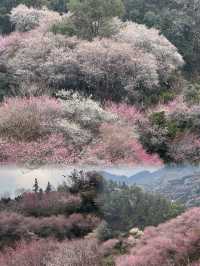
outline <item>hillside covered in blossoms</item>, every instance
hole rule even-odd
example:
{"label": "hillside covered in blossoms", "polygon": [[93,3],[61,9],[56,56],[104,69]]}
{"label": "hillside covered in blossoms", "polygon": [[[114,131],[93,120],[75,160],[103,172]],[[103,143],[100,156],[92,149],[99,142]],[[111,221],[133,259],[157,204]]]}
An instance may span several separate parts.
{"label": "hillside covered in blossoms", "polygon": [[182,90],[187,86],[187,82],[181,75],[181,70],[184,65],[184,60],[176,47],[155,29],[129,21],[124,22],[117,17],[123,9],[116,0],[116,9],[113,14],[105,15],[104,22],[100,22],[96,33],[89,26],[92,18],[88,18],[88,24],[80,28],[81,9],[78,5],[71,3],[71,13],[63,14],[44,8],[38,8],[28,7],[22,4],[12,9],[9,17],[14,30],[10,34],[4,35],[0,38],[0,92],[2,101],[0,105],[0,158],[2,163],[26,163],[103,164],[129,164],[133,165],[144,164],[162,164],[166,162],[195,162],[198,158],[199,141],[197,132],[198,126],[198,102],[191,106],[191,100]]}
{"label": "hillside covered in blossoms", "polygon": [[[14,0],[0,0],[0,266],[200,266],[200,172],[199,168],[200,154],[200,0]],[[18,187],[19,172],[21,184],[26,184],[26,188]],[[58,170],[60,176],[51,177],[60,166],[64,167]],[[50,170],[44,174],[41,167],[46,167]],[[27,181],[25,171],[30,171]],[[36,174],[43,176],[43,183]],[[69,174],[69,169],[76,169]],[[61,171],[66,168],[66,174]]]}

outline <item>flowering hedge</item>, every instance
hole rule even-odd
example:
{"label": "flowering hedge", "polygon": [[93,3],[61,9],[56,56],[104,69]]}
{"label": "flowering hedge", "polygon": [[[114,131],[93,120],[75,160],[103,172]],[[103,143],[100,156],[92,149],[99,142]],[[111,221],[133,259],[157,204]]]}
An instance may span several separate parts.
{"label": "flowering hedge", "polygon": [[67,215],[78,212],[80,208],[81,204],[81,199],[79,195],[73,195],[69,193],[64,193],[53,191],[54,192],[46,193],[42,193],[41,195],[36,193],[25,193],[21,196],[20,201],[17,202],[17,209],[24,214],[30,216],[48,216],[62,214],[67,216]]}
{"label": "flowering hedge", "polygon": [[200,233],[199,235],[200,221],[200,208],[193,208],[180,216],[170,221],[160,225],[157,227],[150,227],[145,229],[144,234],[141,239],[135,247],[131,251],[130,255],[123,256],[117,259],[116,264],[118,266],[143,266],[152,265],[157,266],[178,265],[187,266],[189,262],[196,261],[199,257]]}
{"label": "flowering hedge", "polygon": [[21,240],[28,240],[35,237],[54,237],[60,239],[80,237],[85,235],[90,232],[98,225],[99,221],[97,217],[91,215],[73,214],[66,218],[66,217],[61,215],[41,218],[40,219],[32,217],[26,217],[17,213],[11,212],[0,212],[0,248],[8,245],[12,245]]}
{"label": "flowering hedge", "polygon": [[145,151],[139,142],[136,124],[138,120],[142,121],[144,115],[134,107],[126,104],[106,103],[105,107],[91,98],[84,97],[77,93],[67,92],[62,92],[56,95],[59,99],[52,98],[48,96],[15,98],[9,98],[0,105],[0,163],[13,163],[26,164],[62,163],[68,165],[77,163],[86,164],[90,163],[95,164],[129,164],[133,165],[142,164],[160,164],[162,163],[158,156],[149,154]]}

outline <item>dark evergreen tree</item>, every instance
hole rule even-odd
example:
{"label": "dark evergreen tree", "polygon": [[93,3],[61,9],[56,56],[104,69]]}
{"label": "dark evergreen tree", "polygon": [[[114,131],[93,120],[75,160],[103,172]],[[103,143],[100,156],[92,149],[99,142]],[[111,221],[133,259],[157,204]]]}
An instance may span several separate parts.
{"label": "dark evergreen tree", "polygon": [[51,182],[48,182],[45,192],[48,193],[52,191],[52,187],[50,183]]}
{"label": "dark evergreen tree", "polygon": [[36,194],[39,190],[39,187],[37,178],[35,178],[35,181],[33,186],[33,190]]}

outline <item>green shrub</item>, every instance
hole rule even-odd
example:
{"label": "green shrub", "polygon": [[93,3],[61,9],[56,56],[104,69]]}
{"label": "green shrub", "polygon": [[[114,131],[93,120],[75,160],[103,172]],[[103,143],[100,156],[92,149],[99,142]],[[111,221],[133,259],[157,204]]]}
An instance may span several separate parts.
{"label": "green shrub", "polygon": [[104,221],[97,227],[96,231],[97,235],[97,238],[101,241],[105,241],[111,238],[112,238],[113,235],[112,230],[109,225],[106,221]]}

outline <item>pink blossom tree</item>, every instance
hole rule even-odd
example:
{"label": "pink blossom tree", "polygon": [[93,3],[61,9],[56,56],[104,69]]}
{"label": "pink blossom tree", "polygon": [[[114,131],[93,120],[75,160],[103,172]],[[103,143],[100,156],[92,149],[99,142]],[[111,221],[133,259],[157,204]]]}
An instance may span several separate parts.
{"label": "pink blossom tree", "polygon": [[153,164],[158,165],[163,164],[157,155],[151,155],[146,152],[145,151],[142,146],[138,141],[137,136],[134,132],[132,127],[118,124],[113,125],[107,124],[103,124],[100,128],[100,139],[90,144],[87,149],[85,154],[83,155],[83,159],[85,162],[93,164],[94,163],[109,165],[115,164],[119,165],[122,164],[133,165],[137,165],[144,164],[149,165]]}
{"label": "pink blossom tree", "polygon": [[181,215],[176,218],[157,227],[150,227],[145,229],[144,234],[141,239],[138,243],[131,251],[130,255],[123,256],[118,258],[116,262],[116,266],[143,266],[152,265],[157,266],[164,265],[162,266],[173,265],[189,265],[189,262],[191,262],[199,257],[198,248],[200,241],[198,230],[200,222],[199,216],[200,210],[199,208],[194,208]]}

